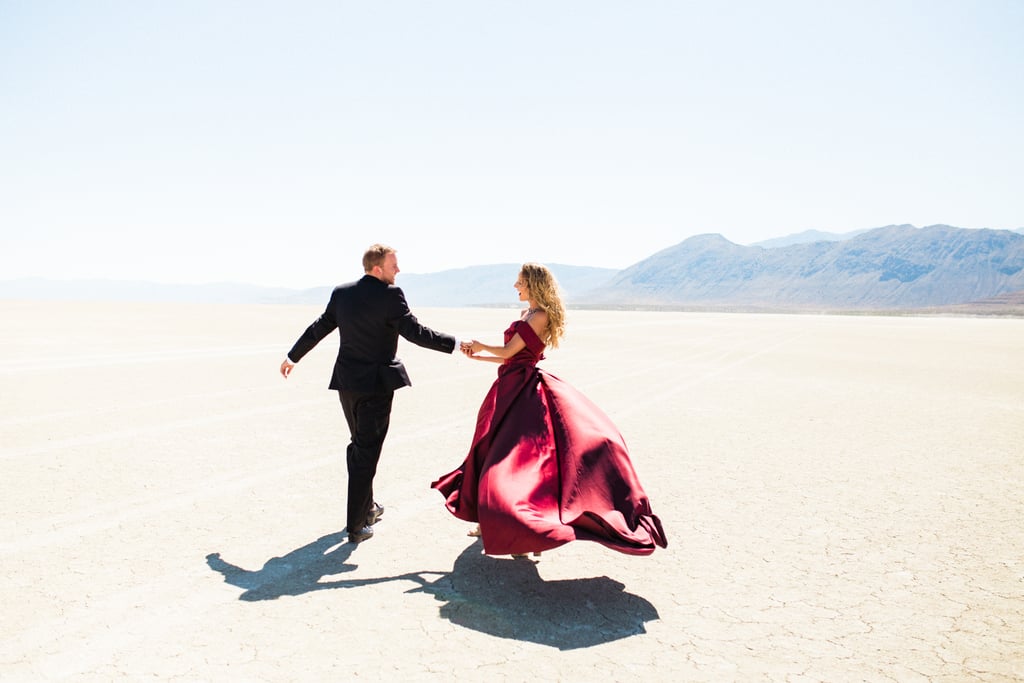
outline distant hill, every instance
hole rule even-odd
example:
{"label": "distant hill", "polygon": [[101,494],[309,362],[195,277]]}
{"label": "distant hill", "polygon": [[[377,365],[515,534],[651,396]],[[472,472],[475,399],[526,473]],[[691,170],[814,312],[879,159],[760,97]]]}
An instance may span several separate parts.
{"label": "distant hill", "polygon": [[750,246],[759,246],[765,248],[775,248],[799,244],[815,242],[835,242],[849,239],[868,231],[862,230],[844,233],[838,233],[824,232],[816,230],[808,230],[802,232],[786,236],[766,240],[754,243]]}
{"label": "distant hill", "polygon": [[776,248],[737,245],[716,234],[696,236],[625,269],[609,283],[583,296],[589,305],[688,305],[796,309],[821,307],[833,309],[878,309],[935,306],[976,301],[1024,289],[1024,235],[1006,230],[971,230],[939,225],[919,229],[908,224],[874,229],[840,242],[811,242]]}
{"label": "distant hill", "polygon": [[[444,271],[432,274],[403,274],[398,277],[411,306],[430,306],[518,305],[518,296],[514,286],[521,264],[520,263],[479,266]],[[585,293],[607,284],[620,272],[614,269],[548,264],[559,285],[567,304],[571,305]]]}

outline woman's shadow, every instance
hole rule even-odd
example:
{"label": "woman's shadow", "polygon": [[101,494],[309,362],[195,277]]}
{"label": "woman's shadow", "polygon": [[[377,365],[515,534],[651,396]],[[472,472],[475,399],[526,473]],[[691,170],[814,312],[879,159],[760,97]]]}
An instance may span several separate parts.
{"label": "woman's shadow", "polygon": [[260,570],[245,570],[222,560],[219,553],[209,554],[206,559],[210,568],[222,574],[227,583],[245,589],[238,599],[246,601],[271,600],[326,589],[351,588],[393,581],[405,581],[415,584],[407,593],[426,592],[441,602],[439,615],[455,624],[498,637],[532,642],[565,650],[588,647],[647,632],[644,623],[660,618],[657,611],[647,600],[624,591],[624,585],[605,576],[545,582],[540,576],[535,562],[525,559],[498,558],[484,555],[479,540],[460,553],[450,572],[421,571],[394,576],[350,580],[322,579],[354,570],[356,566],[346,562],[357,545],[347,543],[344,531],[322,537],[281,557],[270,558]]}

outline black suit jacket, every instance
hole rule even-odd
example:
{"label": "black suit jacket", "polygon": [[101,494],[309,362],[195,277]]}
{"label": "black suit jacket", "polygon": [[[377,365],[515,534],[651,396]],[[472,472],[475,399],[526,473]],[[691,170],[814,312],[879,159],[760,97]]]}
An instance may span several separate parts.
{"label": "black suit jacket", "polygon": [[370,275],[366,275],[357,281],[341,285],[334,289],[324,313],[306,329],[287,355],[296,363],[334,329],[339,331],[340,345],[329,388],[369,393],[392,391],[411,384],[407,371],[396,354],[399,335],[418,346],[448,353],[454,352],[456,341],[452,336],[437,332],[420,324],[410,310],[402,290]]}

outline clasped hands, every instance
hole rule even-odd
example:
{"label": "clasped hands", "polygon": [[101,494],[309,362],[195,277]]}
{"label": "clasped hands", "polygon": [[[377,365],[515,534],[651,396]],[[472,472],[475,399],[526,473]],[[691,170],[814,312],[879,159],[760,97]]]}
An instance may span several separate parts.
{"label": "clasped hands", "polygon": [[472,357],[474,353],[476,353],[482,350],[483,346],[480,342],[476,340],[470,341],[462,341],[460,344],[460,351],[468,357]]}

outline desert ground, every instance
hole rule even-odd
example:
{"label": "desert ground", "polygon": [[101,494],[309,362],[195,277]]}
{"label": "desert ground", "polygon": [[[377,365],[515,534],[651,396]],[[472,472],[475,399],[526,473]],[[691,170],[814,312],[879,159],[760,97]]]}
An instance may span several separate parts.
{"label": "desert ground", "polygon": [[[486,556],[428,484],[463,460],[480,402],[496,366],[400,344],[414,387],[399,390],[375,489],[386,511],[372,540],[347,544],[344,529],[346,431],[337,397],[326,388],[338,342],[326,338],[284,381],[277,368],[296,337],[320,312],[318,307],[0,301],[0,601],[0,681],[860,681],[1024,681],[1024,319],[570,311],[568,337],[543,366],[588,394],[618,425],[670,544],[647,557],[628,556],[582,541],[528,559]],[[516,309],[436,309],[416,310],[422,323],[457,336],[497,342]]]}

